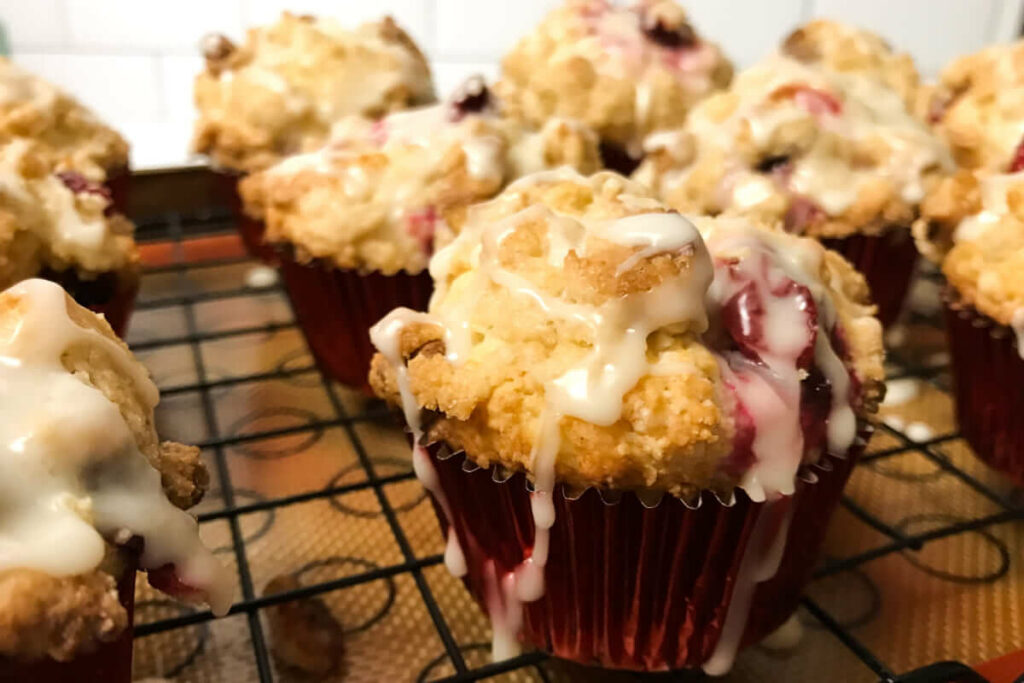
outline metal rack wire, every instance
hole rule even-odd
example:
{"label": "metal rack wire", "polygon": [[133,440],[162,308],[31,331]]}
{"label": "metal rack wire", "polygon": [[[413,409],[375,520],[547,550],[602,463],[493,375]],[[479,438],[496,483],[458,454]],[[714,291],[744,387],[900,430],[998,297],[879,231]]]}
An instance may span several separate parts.
{"label": "metal rack wire", "polygon": [[[198,445],[212,454],[215,473],[220,483],[223,507],[200,514],[200,524],[228,523],[241,587],[241,596],[229,613],[245,617],[258,679],[263,683],[275,680],[268,641],[259,613],[269,607],[393,577],[410,576],[437,633],[453,673],[439,681],[472,681],[529,667],[541,680],[549,680],[542,653],[529,652],[510,660],[473,666],[466,659],[467,645],[458,643],[424,571],[442,563],[441,553],[417,557],[385,488],[415,478],[410,469],[387,475],[381,471],[356,429],[361,422],[382,420],[387,410],[374,403],[355,413],[339,398],[336,388],[310,364],[239,376],[210,377],[200,347],[204,342],[292,328],[294,323],[272,322],[256,326],[208,330],[199,325],[195,307],[203,302],[237,299],[279,290],[275,285],[265,289],[241,288],[190,292],[185,281],[188,272],[245,263],[245,257],[195,262],[185,260],[184,241],[202,235],[213,235],[232,231],[230,215],[214,213],[202,216],[171,215],[139,225],[140,240],[171,242],[174,257],[170,263],[146,270],[144,276],[180,277],[183,294],[139,300],[138,311],[180,308],[184,313],[185,333],[145,339],[132,344],[136,351],[150,351],[174,345],[188,346],[196,380],[160,388],[164,397],[191,394],[199,396],[208,434]],[[247,514],[279,511],[293,505],[371,490],[400,552],[401,561],[271,595],[257,595],[240,519]],[[883,424],[880,428],[897,442],[894,446],[868,453],[858,467],[915,452],[995,505],[995,512],[968,519],[956,519],[914,534],[884,520],[847,495],[841,503],[852,516],[884,537],[885,542],[850,556],[828,558],[815,572],[817,580],[860,568],[867,563],[889,555],[919,551],[930,543],[969,532],[984,532],[994,526],[1024,518],[1022,499],[995,488],[963,469],[937,447],[959,437],[954,432],[916,440],[902,430]],[[329,428],[340,428],[350,442],[366,478],[350,484],[334,480],[328,486],[271,499],[243,500],[234,484],[224,451],[229,447]],[[214,391],[235,385],[296,377],[318,378],[329,399],[334,414],[303,424],[241,434],[223,434],[218,427]],[[802,607],[880,681],[910,683],[972,682],[985,680],[960,663],[942,661],[914,671],[896,671],[819,602],[805,596]],[[948,392],[947,379],[942,364],[925,366],[895,351],[890,354],[890,378],[917,378]],[[213,618],[208,611],[190,611],[140,625],[136,639],[205,624]],[[941,325],[937,318],[926,316],[915,322],[933,326]]]}

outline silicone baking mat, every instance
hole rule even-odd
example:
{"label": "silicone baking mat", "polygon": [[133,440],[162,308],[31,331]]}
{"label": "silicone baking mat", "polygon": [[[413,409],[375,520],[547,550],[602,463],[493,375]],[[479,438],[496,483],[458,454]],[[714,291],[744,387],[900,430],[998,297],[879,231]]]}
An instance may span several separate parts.
{"label": "silicone baking mat", "polygon": [[[443,546],[434,513],[413,473],[403,434],[383,406],[327,381],[316,371],[274,272],[244,256],[227,216],[171,217],[142,227],[141,234],[162,235],[162,242],[145,246],[147,266],[128,340],[163,391],[157,423],[163,437],[201,445],[214,480],[199,510],[202,537],[237,574],[236,605],[224,620],[168,600],[144,585],[138,591],[135,677],[179,681],[412,681],[492,679],[506,681],[630,681],[651,678],[582,668],[529,652],[514,660],[491,663],[487,617],[442,565]],[[890,397],[868,455],[856,469],[830,533],[825,556],[783,648],[754,647],[741,655],[727,682],[977,681],[950,660],[973,666],[1024,648],[1024,498],[973,456],[955,431],[935,278],[923,276],[916,285],[907,321],[890,332]],[[1015,679],[1012,660],[987,680],[1002,683]]]}

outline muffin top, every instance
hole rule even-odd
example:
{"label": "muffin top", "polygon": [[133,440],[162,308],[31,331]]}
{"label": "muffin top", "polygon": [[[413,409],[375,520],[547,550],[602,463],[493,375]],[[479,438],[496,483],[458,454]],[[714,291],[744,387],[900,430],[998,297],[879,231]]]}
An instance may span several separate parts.
{"label": "muffin top", "polygon": [[326,259],[338,267],[391,274],[403,270],[414,274],[423,270],[438,241],[448,239],[447,219],[470,203],[492,197],[511,179],[525,172],[567,164],[592,172],[598,165],[596,136],[584,126],[567,120],[551,119],[537,132],[501,115],[482,80],[472,79],[446,103],[395,113],[377,121],[355,116],[338,121],[327,145],[316,152],[291,157],[264,171],[245,178],[239,186],[248,213],[265,223],[267,241],[292,245],[299,260]]}
{"label": "muffin top", "polygon": [[974,173],[965,170],[941,184],[924,202],[922,219],[914,226],[920,250],[935,260],[941,260],[943,272],[961,299],[1000,323],[1024,331],[1024,172],[1009,174]]}
{"label": "muffin top", "polygon": [[150,583],[183,599],[209,602],[217,613],[224,613],[231,602],[232,580],[199,540],[196,520],[182,510],[200,500],[209,479],[196,448],[157,440],[153,411],[159,395],[148,375],[102,318],[78,306],[55,284],[33,278],[0,292],[0,495],[5,503],[0,533],[0,657],[71,659],[121,635],[128,618],[118,601],[115,577],[134,569],[133,550],[140,568],[150,570]]}
{"label": "muffin top", "polygon": [[455,239],[430,262],[436,289],[426,314],[397,308],[370,332],[380,352],[373,360],[370,382],[378,394],[403,407],[421,442],[445,442],[482,466],[497,465],[525,472],[548,489],[554,481],[573,486],[666,492],[689,499],[707,488],[726,497],[739,485],[755,500],[792,492],[798,469],[828,453],[845,454],[855,440],[858,418],[874,411],[881,391],[882,353],[880,326],[872,314],[864,281],[842,258],[813,241],[758,226],[747,218],[686,219],[655,200],[647,189],[606,171],[587,178],[566,169],[533,175],[515,182],[495,199],[469,209]]}
{"label": "muffin top", "polygon": [[25,138],[34,141],[40,157],[50,169],[78,172],[93,182],[104,182],[110,173],[126,170],[128,166],[128,144],[119,134],[99,121],[94,114],[68,95],[47,82],[18,67],[6,58],[0,57],[0,142],[5,143],[13,139]]}
{"label": "muffin top", "polygon": [[269,166],[283,156],[313,149],[323,143],[333,123],[345,116],[355,114],[374,117],[435,99],[429,67],[414,41],[389,17],[348,31],[332,19],[286,14],[274,25],[249,30],[245,44],[237,46],[223,36],[208,36],[202,45],[207,67],[195,80],[195,100],[199,113],[194,139],[195,151],[209,155],[216,164],[233,170],[252,171]]}
{"label": "muffin top", "polygon": [[946,139],[958,164],[962,167],[1000,172],[1014,172],[1024,168],[1024,40],[1012,44],[992,46],[977,53],[957,58],[942,71],[931,105],[930,115],[938,133]]}
{"label": "muffin top", "polygon": [[783,42],[780,48],[782,54],[807,64],[822,67],[841,72],[853,72],[874,77],[902,96],[909,107],[913,110],[921,95],[920,77],[912,59],[907,53],[898,53],[879,35],[852,25],[819,18],[793,31]]}
{"label": "muffin top", "polygon": [[523,38],[502,61],[502,76],[496,88],[513,114],[537,126],[554,115],[580,119],[595,129],[603,140],[637,152],[644,136],[652,131],[679,126],[695,103],[713,91],[728,85],[733,69],[718,47],[698,36],[680,6],[668,0],[645,0],[626,7],[603,0],[569,0],[549,14],[534,31]]}
{"label": "muffin top", "polygon": [[47,161],[46,151],[33,141],[22,139],[0,145],[0,289],[21,280],[35,276],[44,270],[62,271],[73,269],[87,278],[103,272],[134,268],[138,258],[136,246],[132,237],[133,225],[121,215],[112,213],[109,190],[75,171],[53,171]]}
{"label": "muffin top", "polygon": [[788,231],[822,237],[841,237],[857,232],[875,235],[894,225],[909,226],[916,216],[923,194],[951,167],[948,151],[939,139],[909,111],[902,96],[870,72],[834,70],[825,66],[815,66],[778,54],[740,73],[727,91],[713,95],[695,107],[682,131],[654,134],[644,144],[649,153],[634,178],[653,187],[668,204],[683,212],[718,214],[727,211],[744,212],[783,223]]}

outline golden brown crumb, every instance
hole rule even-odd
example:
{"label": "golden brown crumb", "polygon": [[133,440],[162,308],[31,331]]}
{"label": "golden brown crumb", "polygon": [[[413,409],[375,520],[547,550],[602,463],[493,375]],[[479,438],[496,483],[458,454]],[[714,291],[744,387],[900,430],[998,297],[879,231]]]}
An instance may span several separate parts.
{"label": "golden brown crumb", "polygon": [[512,115],[538,126],[552,117],[567,117],[585,122],[604,139],[622,146],[636,146],[647,133],[680,125],[693,105],[708,94],[728,84],[733,68],[717,46],[698,37],[681,7],[670,1],[650,2],[636,8],[617,8],[594,0],[569,0],[553,11],[502,59],[502,76],[496,87]]}
{"label": "golden brown crumb", "polygon": [[275,25],[250,29],[245,42],[237,46],[217,35],[205,41],[206,68],[195,80],[195,102],[199,112],[193,143],[196,152],[209,155],[216,163],[231,170],[253,171],[269,166],[284,156],[314,149],[325,141],[333,124],[345,115],[360,114],[376,118],[392,111],[434,100],[433,87],[427,61],[408,35],[389,18],[348,31],[332,20],[285,13]]}
{"label": "golden brown crumb", "polygon": [[112,173],[127,171],[128,166],[128,144],[118,133],[102,123],[88,110],[64,92],[18,67],[8,59],[0,57],[0,141],[3,145],[14,139],[28,139],[36,143],[40,156],[49,170],[74,170],[94,181],[104,182]]}
{"label": "golden brown crumb", "polygon": [[[595,306],[652,290],[665,283],[700,278],[696,252],[689,249],[637,257],[635,249],[600,238],[591,230],[623,217],[667,210],[644,189],[614,174],[598,174],[588,179],[561,174],[523,179],[490,202],[473,207],[457,230],[461,236],[434,260],[442,274],[429,312],[437,320],[467,321],[475,342],[466,350],[438,324],[414,321],[400,328],[398,348],[415,401],[422,409],[427,442],[444,441],[482,466],[500,464],[511,469],[532,472],[535,443],[545,409],[547,385],[586,358],[594,343],[590,329],[576,318],[553,316],[535,298],[556,297],[560,306]],[[722,460],[733,451],[734,424],[723,395],[717,358],[704,341],[699,319],[683,320],[648,337],[646,361],[664,371],[646,373],[623,396],[620,417],[611,424],[597,424],[573,417],[563,418],[555,469],[557,481],[577,486],[606,486],[621,490],[653,488],[684,496],[705,488],[728,493],[737,482],[722,471]],[[855,371],[865,388],[860,413],[874,412],[881,391],[882,351],[880,327],[868,303],[865,281],[846,261],[808,240],[772,231],[773,239],[800,244],[815,254],[819,277],[834,302]],[[501,240],[481,242],[495,263],[533,288],[532,298],[481,275],[483,266],[476,264],[478,230],[502,225]],[[373,362],[369,381],[377,393],[395,403],[399,402],[397,368],[379,353]],[[552,259],[552,249],[586,225],[582,246],[568,250],[562,262]],[[734,228],[730,219],[694,219],[701,234]],[[448,357],[449,343],[462,350],[457,364]],[[744,229],[769,231],[745,221]]]}

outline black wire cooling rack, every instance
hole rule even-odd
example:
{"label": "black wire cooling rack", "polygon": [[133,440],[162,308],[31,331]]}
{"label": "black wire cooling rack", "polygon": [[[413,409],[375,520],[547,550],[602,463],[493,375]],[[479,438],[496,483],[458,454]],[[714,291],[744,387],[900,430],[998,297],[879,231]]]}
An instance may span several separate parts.
{"label": "black wire cooling rack", "polygon": [[[140,339],[131,345],[137,353],[173,346],[188,347],[195,380],[161,387],[164,400],[179,395],[198,396],[208,436],[198,444],[210,455],[223,506],[198,515],[201,524],[228,523],[242,594],[229,613],[246,620],[254,665],[252,679],[267,682],[277,680],[262,611],[287,602],[322,595],[376,581],[410,577],[444,649],[438,659],[421,672],[411,671],[407,680],[426,679],[439,662],[447,657],[444,681],[473,681],[527,669],[535,680],[555,680],[544,654],[531,651],[513,659],[474,666],[466,654],[483,648],[480,643],[459,643],[424,572],[444,562],[441,553],[421,557],[414,550],[385,488],[415,478],[410,469],[385,474],[356,429],[361,422],[382,420],[387,410],[374,402],[355,413],[339,398],[336,387],[309,364],[238,376],[210,376],[200,345],[213,341],[294,328],[294,322],[272,321],[253,326],[203,329],[195,309],[205,302],[238,300],[279,290],[279,286],[222,288],[215,291],[189,291],[187,276],[195,271],[247,263],[246,257],[189,262],[184,257],[186,240],[231,232],[234,226],[230,214],[213,212],[199,215],[170,215],[140,223],[139,240],[170,242],[173,255],[171,262],[144,270],[143,297],[137,304],[137,312],[180,309],[184,316],[184,332]],[[241,521],[242,515],[279,512],[289,507],[361,491],[373,493],[400,552],[401,561],[383,567],[367,563],[362,571],[270,595],[258,595]],[[957,463],[939,447],[958,438],[956,433],[939,434],[917,441],[902,430],[883,424],[880,428],[896,445],[868,453],[857,467],[868,467],[897,456],[916,453],[993,504],[988,514],[965,519],[953,518],[915,534],[882,518],[848,496],[842,504],[853,517],[882,536],[883,542],[851,556],[827,558],[815,573],[816,580],[857,571],[868,562],[899,553],[915,553],[932,543],[971,532],[986,533],[995,526],[1024,519],[1024,506],[1019,495],[986,482]],[[337,478],[324,487],[272,499],[256,499],[234,485],[225,450],[234,447],[329,428],[342,429],[366,478],[349,484]],[[231,386],[300,376],[321,382],[334,414],[297,425],[241,434],[224,434],[217,421],[217,391]],[[974,682],[986,680],[961,663],[940,661],[912,671],[896,671],[856,635],[854,628],[813,598],[803,598],[802,608],[841,644],[879,681],[910,683]],[[916,378],[948,393],[948,377],[943,364],[923,364],[898,352],[889,352],[889,378]],[[208,629],[213,616],[208,611],[185,611],[137,626],[137,641],[183,629]],[[146,278],[181,278],[181,291],[171,296],[145,298]],[[913,322],[937,328],[941,323],[937,313],[918,317]],[[665,676],[624,675],[626,680],[666,680]],[[174,676],[181,666],[162,675]]]}

